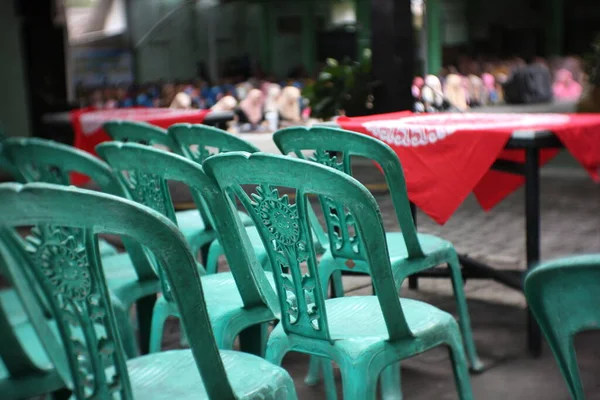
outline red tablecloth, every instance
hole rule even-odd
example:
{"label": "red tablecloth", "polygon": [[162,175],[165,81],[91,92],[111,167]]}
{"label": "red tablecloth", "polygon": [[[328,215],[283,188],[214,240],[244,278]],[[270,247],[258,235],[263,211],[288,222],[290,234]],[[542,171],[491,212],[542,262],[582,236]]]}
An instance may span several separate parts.
{"label": "red tablecloth", "polygon": [[176,123],[186,123],[199,124],[203,122],[209,110],[183,110],[164,108],[127,108],[125,109],[97,110],[89,109],[80,109],[71,112],[71,118],[74,134],[74,146],[90,153],[95,154],[95,148],[97,144],[110,140],[110,137],[102,130],[103,123],[113,120],[143,121],[163,128],[167,128]]}
{"label": "red tablecloth", "polygon": [[[489,169],[497,159],[524,161],[524,150],[503,150],[515,130],[550,130],[559,138],[568,150],[588,171],[594,180],[599,181],[600,155],[600,115],[592,114],[479,114],[475,113],[453,114],[413,114],[409,111],[374,116],[353,118],[341,117],[337,121],[342,128],[370,135],[388,143],[399,156],[405,172],[409,199],[438,223],[444,224],[472,191],[484,209],[490,209],[524,183],[525,178]],[[541,151],[540,164],[546,163],[557,154],[558,150],[547,149]]]}
{"label": "red tablecloth", "polygon": [[[178,123],[186,123],[199,124],[203,122],[210,110],[183,110],[164,108],[135,108],[104,110],[96,110],[89,108],[71,111],[71,118],[74,134],[74,146],[95,155],[95,147],[100,143],[111,140],[102,127],[104,123],[113,120],[143,121],[163,128],[167,128],[172,125]],[[72,183],[76,185],[83,185],[90,181],[88,177],[78,174],[73,174],[71,178]]]}

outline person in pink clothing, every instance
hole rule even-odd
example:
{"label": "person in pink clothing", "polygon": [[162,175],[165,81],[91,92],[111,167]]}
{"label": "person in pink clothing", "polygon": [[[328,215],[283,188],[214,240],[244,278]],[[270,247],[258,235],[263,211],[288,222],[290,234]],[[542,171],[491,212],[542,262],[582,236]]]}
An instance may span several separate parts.
{"label": "person in pink clothing", "polygon": [[485,90],[486,96],[485,100],[485,104],[496,104],[498,101],[498,95],[496,89],[496,80],[494,76],[490,73],[482,73],[482,79]]}
{"label": "person in pink clothing", "polygon": [[553,93],[556,100],[567,101],[577,100],[581,96],[583,89],[580,83],[574,80],[573,75],[569,70],[561,69],[556,72],[555,81],[553,85]]}
{"label": "person in pink clothing", "polygon": [[414,78],[411,90],[412,90],[412,94],[415,99],[420,99],[421,97],[421,91],[425,83],[423,78],[418,76]]}

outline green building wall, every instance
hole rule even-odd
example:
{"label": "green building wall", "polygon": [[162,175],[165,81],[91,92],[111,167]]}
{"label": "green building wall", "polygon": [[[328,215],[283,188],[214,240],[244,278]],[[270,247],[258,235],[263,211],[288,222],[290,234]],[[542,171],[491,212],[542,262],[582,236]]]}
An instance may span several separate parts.
{"label": "green building wall", "polygon": [[0,38],[0,89],[2,93],[0,97],[0,129],[8,136],[30,136],[29,108],[26,93],[26,84],[23,58],[20,40],[20,25],[14,7],[15,1],[0,1],[0,24],[2,31]]}

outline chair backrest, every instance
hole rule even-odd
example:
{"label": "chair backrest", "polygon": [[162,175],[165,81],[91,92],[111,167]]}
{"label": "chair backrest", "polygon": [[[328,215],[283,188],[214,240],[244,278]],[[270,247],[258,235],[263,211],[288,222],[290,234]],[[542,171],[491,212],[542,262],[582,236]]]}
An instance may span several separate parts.
{"label": "chair backrest", "polygon": [[[213,221],[217,235],[224,248],[233,275],[245,306],[263,306],[266,302],[276,306],[274,295],[262,270],[255,257],[251,259],[244,253],[236,234],[234,221],[229,215],[219,190],[213,180],[207,177],[200,164],[175,154],[132,143],[111,142],[100,144],[96,149],[98,154],[110,164],[125,187],[129,189],[129,198],[150,207],[164,215],[176,223],[173,205],[170,198],[167,183],[171,180],[185,184],[198,197],[204,198],[209,214],[215,216]],[[262,292],[267,293],[267,300],[263,301]],[[134,183],[131,177],[135,177]]]}
{"label": "chair backrest", "polygon": [[[283,154],[295,153],[297,157],[306,159],[302,152],[314,150],[313,155],[308,160],[330,167],[352,176],[351,157],[363,157],[375,162],[382,170],[389,189],[396,214],[408,251],[409,257],[421,257],[423,254],[411,213],[403,170],[397,155],[387,144],[366,135],[335,128],[319,127],[308,128],[302,127],[290,127],[274,133],[273,140]],[[352,234],[348,231],[352,226],[353,215],[345,213],[341,204],[333,202],[325,198],[321,198],[321,202],[325,216],[328,233],[336,238],[335,245],[332,250],[335,257],[344,257],[353,252]],[[341,159],[336,156],[332,156],[332,152],[341,153]]]}
{"label": "chair backrest", "polygon": [[[29,185],[9,184],[0,185],[0,228],[35,225],[42,229],[35,229],[27,250],[33,262],[35,276],[53,310],[71,375],[73,389],[77,398],[111,398],[118,393],[122,399],[132,399],[125,357],[103,272],[98,248],[97,235],[103,233],[129,236],[151,250],[164,268],[176,303],[181,313],[181,320],[198,368],[210,398],[234,398],[214,338],[195,261],[178,229],[165,217],[151,209],[128,200],[101,193],[69,187],[38,183]],[[79,337],[74,332],[79,327],[82,333]],[[80,231],[80,236],[69,235],[74,231]],[[101,325],[105,334],[94,328]]]}
{"label": "chair backrest", "polygon": [[124,142],[132,142],[151,146],[158,145],[167,147],[171,150],[176,149],[176,145],[165,129],[155,126],[145,122],[129,121],[119,121],[111,121],[104,124],[103,127],[106,133],[114,140]]}
{"label": "chair backrest", "polygon": [[[207,157],[224,152],[237,151],[246,151],[251,153],[260,151],[258,148],[242,139],[223,130],[210,126],[198,124],[175,124],[168,129],[168,133],[176,144],[174,152],[198,163],[202,164]],[[211,217],[202,198],[192,194],[193,199],[204,220],[210,222]]]}
{"label": "chair backrest", "polygon": [[[168,129],[169,134],[173,137],[178,146],[178,153],[201,164],[210,156],[223,153],[235,151],[241,151],[251,153],[260,152],[261,150],[253,144],[241,138],[221,129],[205,125],[179,124],[175,124]],[[311,206],[309,210],[313,228],[313,232],[317,238],[319,243],[323,245],[327,242],[327,238]],[[196,203],[199,209],[203,208],[199,199]]]}
{"label": "chair backrest", "polygon": [[[16,138],[5,140],[2,145],[15,166],[26,182],[41,182],[65,185],[71,185],[71,173],[77,173],[85,175],[92,179],[100,188],[104,192],[119,196],[125,196],[124,189],[111,169],[106,163],[86,152],[73,147],[44,139],[32,138]],[[123,243],[132,261],[139,279],[156,279],[156,274],[150,261],[146,256],[144,249],[138,244],[126,237],[122,237]]]}
{"label": "chair backrest", "polygon": [[567,258],[545,263],[533,269],[526,277],[524,283],[525,293],[529,307],[534,315],[552,350],[567,384],[572,397],[577,400],[584,399],[583,387],[577,363],[573,339],[576,334],[586,330],[595,330],[600,329],[600,307],[598,307],[598,293],[600,293],[600,254]]}
{"label": "chair backrest", "polygon": [[256,146],[224,130],[210,126],[197,124],[175,124],[168,129],[168,133],[174,140],[177,144],[177,153],[197,162],[201,164],[211,155],[227,152],[236,151],[243,151],[252,153],[261,151]]}
{"label": "chair backrest", "polygon": [[[338,201],[343,200],[347,209],[355,215],[356,237],[372,270],[373,282],[384,316],[391,340],[412,335],[406,323],[396,290],[389,259],[383,226],[379,209],[372,195],[356,180],[344,174],[314,163],[289,157],[256,153],[252,154],[234,152],[213,156],[204,162],[204,171],[215,179],[223,192],[230,214],[237,216],[235,204],[230,196],[237,197],[254,221],[268,253],[277,287],[283,327],[288,333],[324,340],[331,340],[328,327],[324,293],[320,285],[318,263],[312,241],[307,195],[327,196]],[[291,204],[288,195],[280,196],[276,187],[285,187],[294,191],[295,203]],[[256,186],[255,192],[248,196],[242,185]]]}
{"label": "chair backrest", "polygon": [[[43,301],[41,290],[35,281],[32,270],[32,262],[24,250],[23,241],[14,231],[0,227],[0,270],[12,281],[12,288],[16,291],[20,304],[23,308],[28,318],[28,323],[33,329],[45,352],[51,354],[50,359],[56,362],[45,365],[41,365],[35,362],[26,351],[9,320],[4,308],[4,304],[0,303],[0,358],[9,374],[10,380],[5,382],[0,381],[0,392],[10,398],[23,396],[24,393],[10,393],[14,391],[23,391],[11,385],[10,379],[30,378],[33,374],[44,378],[56,372],[63,382],[70,382],[69,374],[62,346],[56,339],[46,320],[45,310],[49,305]],[[42,392],[44,388],[32,388],[32,392],[38,390]]]}
{"label": "chair backrest", "polygon": [[[302,152],[314,150],[313,156],[307,159],[330,167],[352,176],[351,158],[355,156],[364,157],[377,163],[382,170],[389,188],[396,214],[404,239],[408,251],[409,257],[422,257],[423,253],[417,235],[410,208],[410,204],[407,193],[403,170],[397,155],[388,145],[369,136],[334,128],[318,127],[309,128],[301,127],[291,127],[279,131],[274,134],[273,138],[277,146],[283,154],[295,153],[298,158],[306,159]],[[340,258],[348,258],[352,257],[363,259],[357,251],[352,232],[355,216],[344,211],[344,202],[334,202],[327,198],[321,197],[321,203],[323,208],[328,234],[335,238],[334,245],[331,250],[334,256]],[[331,155],[332,152],[342,153],[340,158]]]}

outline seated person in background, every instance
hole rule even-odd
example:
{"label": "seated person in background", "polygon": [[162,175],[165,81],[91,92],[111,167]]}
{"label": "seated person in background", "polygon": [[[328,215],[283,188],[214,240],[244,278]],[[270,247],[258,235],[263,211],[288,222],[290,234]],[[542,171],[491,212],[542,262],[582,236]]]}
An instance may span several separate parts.
{"label": "seated person in background", "polygon": [[143,87],[136,98],[136,105],[142,107],[153,107],[154,103],[152,98],[149,92],[147,87]]}
{"label": "seated person in background", "polygon": [[418,76],[413,79],[413,83],[411,87],[411,90],[414,100],[417,101],[421,99],[421,90],[425,83],[423,78],[419,76]]}
{"label": "seated person in background", "polygon": [[484,105],[493,104],[497,104],[498,100],[498,94],[496,90],[496,79],[491,73],[487,72],[482,75],[482,79],[484,87],[485,92],[484,101]]}
{"label": "seated person in background", "polygon": [[193,108],[195,99],[199,98],[200,90],[191,85],[184,86],[180,92],[178,92],[169,107],[179,109],[189,109]]}
{"label": "seated person in background", "polygon": [[484,85],[482,79],[478,76],[474,74],[470,74],[468,77],[468,81],[469,85],[468,84],[469,96],[469,103],[470,107],[478,107],[484,104],[485,98],[485,92]]}
{"label": "seated person in background", "polygon": [[294,124],[302,122],[301,113],[301,90],[293,86],[286,86],[282,91],[277,103],[278,103],[278,109],[281,121],[283,121]]}
{"label": "seated person in background", "polygon": [[269,123],[269,129],[274,131],[278,129],[279,125],[279,120],[278,101],[281,95],[281,89],[280,85],[273,83],[266,82],[262,86],[262,91],[265,96],[265,118]]}
{"label": "seated person in background", "polygon": [[186,93],[182,91],[182,92],[177,93],[174,98],[169,107],[169,108],[174,109],[190,109],[192,105],[192,98]]}
{"label": "seated person in background", "polygon": [[238,103],[236,99],[232,96],[225,96],[220,99],[215,105],[210,108],[211,111],[220,112],[230,111],[234,111]]}
{"label": "seated person in background", "polygon": [[89,105],[97,109],[103,109],[104,107],[104,103],[103,92],[99,89],[95,89],[97,90],[93,90],[91,94],[90,93]]}
{"label": "seated person in background", "polygon": [[250,125],[243,130],[255,130],[264,119],[264,96],[261,90],[257,89],[252,89],[244,99],[239,103],[239,107],[235,111],[240,125]]}
{"label": "seated person in background", "polygon": [[175,95],[178,93],[175,91],[175,87],[172,83],[168,83],[164,85],[163,84],[162,91],[160,101],[160,107],[170,107],[171,103],[174,101]]}
{"label": "seated person in background", "polygon": [[425,108],[425,112],[429,112],[441,111],[445,108],[444,105],[444,97],[441,83],[438,77],[434,75],[428,75],[424,81],[424,85],[421,90],[421,99]]}
{"label": "seated person in background", "polygon": [[452,106],[456,107],[460,111],[465,111],[468,109],[467,98],[467,94],[465,88],[463,84],[463,80],[461,76],[455,73],[450,73],[446,78],[444,89],[444,94],[446,98]]}
{"label": "seated person in background", "polygon": [[582,93],[583,89],[580,83],[575,80],[572,73],[566,69],[561,69],[556,72],[555,80],[553,84],[553,92],[555,99],[563,101],[573,101],[579,99]]}

